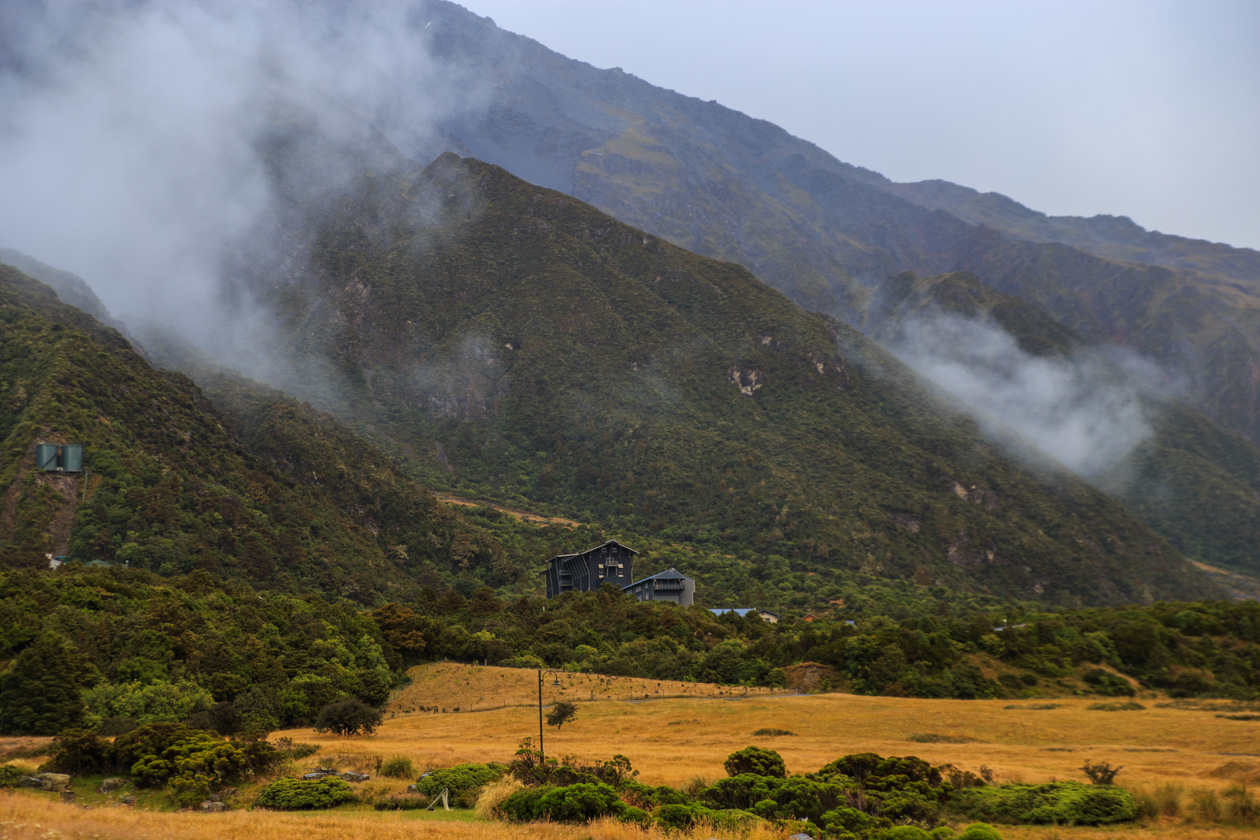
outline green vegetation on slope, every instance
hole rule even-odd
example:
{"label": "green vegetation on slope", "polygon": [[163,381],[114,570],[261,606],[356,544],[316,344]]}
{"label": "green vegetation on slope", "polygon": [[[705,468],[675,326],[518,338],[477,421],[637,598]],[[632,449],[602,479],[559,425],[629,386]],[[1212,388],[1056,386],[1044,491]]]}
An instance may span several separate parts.
{"label": "green vegetation on slope", "polygon": [[735,552],[745,548],[804,562],[816,570],[850,570],[1064,602],[1124,601],[1204,591],[1176,554],[1104,495],[1063,472],[1047,468],[1034,478],[982,441],[973,423],[884,353],[849,328],[804,312],[741,269],[678,250],[561,195],[529,186],[495,167],[446,156],[418,173],[368,176],[332,212],[310,221],[317,231],[300,278],[269,275],[249,279],[279,312],[295,353],[325,359],[342,375],[341,415],[409,461],[427,484],[517,503],[528,503],[623,531]]}
{"label": "green vegetation on slope", "polygon": [[[1260,448],[1224,429],[1175,397],[1159,394],[1074,333],[1056,323],[1039,307],[993,290],[972,274],[960,272],[926,279],[904,273],[877,286],[870,325],[880,338],[896,346],[907,323],[934,324],[943,312],[968,320],[980,331],[985,325],[1001,327],[1029,356],[1057,358],[1087,374],[1096,387],[1132,392],[1152,433],[1118,461],[1091,478],[1094,483],[1125,504],[1134,514],[1190,558],[1255,574],[1260,566],[1254,547],[1260,540]],[[954,354],[964,359],[969,349],[941,342],[933,347],[934,354]]]}
{"label": "green vegetation on slope", "polygon": [[[416,575],[447,573],[472,560],[491,570],[502,551],[491,538],[399,474],[367,447],[353,441],[310,410],[284,400],[261,405],[249,429],[260,451],[252,454],[223,418],[184,375],[155,371],[115,332],[59,301],[49,289],[8,267],[0,266],[0,564],[46,568],[48,555],[64,555],[73,560],[128,564],[174,575],[199,569],[288,589],[317,589],[366,601],[415,588]],[[40,473],[34,469],[34,447],[39,440],[84,444],[87,474]]]}

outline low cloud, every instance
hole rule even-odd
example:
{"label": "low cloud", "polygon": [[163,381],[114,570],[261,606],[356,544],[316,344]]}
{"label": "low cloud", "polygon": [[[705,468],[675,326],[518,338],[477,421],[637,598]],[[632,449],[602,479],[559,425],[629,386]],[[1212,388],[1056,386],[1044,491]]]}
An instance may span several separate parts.
{"label": "low cloud", "polygon": [[999,441],[1012,433],[1083,477],[1095,479],[1120,463],[1131,450],[1154,434],[1143,415],[1141,396],[1155,369],[1136,358],[1115,358],[1084,350],[1070,356],[1035,356],[1024,352],[1007,332],[992,322],[942,314],[907,321],[899,337],[887,345],[902,361],[964,402],[978,420]]}
{"label": "low cloud", "polygon": [[[421,4],[370,2],[313,4],[291,0],[189,0],[185,2],[98,3],[87,0],[52,0],[45,4],[15,4],[0,14],[0,144],[0,243],[83,276],[115,315],[162,325],[236,367],[275,382],[280,354],[271,343],[275,323],[244,288],[224,289],[225,264],[276,227],[275,160],[268,160],[267,140],[292,112],[316,123],[309,127],[335,144],[376,130],[414,149],[442,116],[477,106],[474,86],[458,83],[460,73],[433,60]],[[320,166],[311,190],[326,193],[348,183],[353,171]],[[300,250],[291,238],[260,264],[283,266],[287,256]]]}

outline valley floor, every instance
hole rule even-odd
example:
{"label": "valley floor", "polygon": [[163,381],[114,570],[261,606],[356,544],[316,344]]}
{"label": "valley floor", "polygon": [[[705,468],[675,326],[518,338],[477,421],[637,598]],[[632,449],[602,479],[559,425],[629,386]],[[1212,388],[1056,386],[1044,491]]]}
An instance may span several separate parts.
{"label": "valley floor", "polygon": [[[544,684],[545,703],[568,695],[579,701],[578,717],[559,731],[546,728],[546,753],[600,759],[620,753],[629,757],[644,783],[682,786],[699,777],[714,780],[723,775],[722,762],[731,752],[754,743],[780,751],[790,772],[809,772],[846,753],[871,751],[886,755],[913,755],[975,772],[988,767],[997,781],[1085,780],[1080,768],[1088,761],[1123,766],[1117,782],[1137,793],[1167,786],[1182,791],[1187,813],[1195,791],[1223,792],[1230,784],[1260,784],[1260,734],[1255,723],[1223,717],[1218,705],[1139,698],[1144,709],[1121,711],[1090,710],[1097,698],[966,701],[830,695],[760,695],[691,684],[693,690],[711,695],[652,699],[684,685],[561,674],[562,688]],[[507,761],[524,738],[538,738],[537,675],[535,671],[436,664],[415,670],[413,684],[395,698],[383,726],[371,737],[338,738],[300,729],[275,735],[321,746],[300,765],[371,771],[383,757],[408,756],[419,770],[470,761]],[[426,837],[564,840],[585,837],[625,840],[651,836],[618,822],[580,827],[541,825],[516,826],[477,820],[470,811],[419,815],[350,810],[299,815],[240,810],[218,815],[166,813],[112,807],[82,808],[26,794],[0,794],[0,839],[73,837],[306,838],[354,837],[360,840],[414,836],[421,819]],[[1182,816],[1161,822],[1103,829],[1000,826],[1006,840],[1070,840],[1092,838],[1231,840],[1255,836],[1255,830],[1194,822]],[[404,788],[406,780],[372,779],[361,791],[379,797]],[[754,736],[759,729],[784,729],[795,735]],[[438,712],[406,711],[437,705]],[[480,704],[502,707],[469,712]],[[600,700],[600,693],[625,698]]]}

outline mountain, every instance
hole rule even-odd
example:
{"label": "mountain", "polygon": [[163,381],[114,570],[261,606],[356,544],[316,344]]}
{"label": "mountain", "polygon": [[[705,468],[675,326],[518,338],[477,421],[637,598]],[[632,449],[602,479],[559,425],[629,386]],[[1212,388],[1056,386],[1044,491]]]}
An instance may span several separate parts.
{"label": "mountain", "polygon": [[[617,69],[601,70],[564,57],[452,4],[434,0],[423,7],[424,34],[438,58],[475,76],[485,106],[444,120],[446,145],[504,167],[533,182],[568,193],[624,221],[698,253],[738,262],[806,308],[861,321],[872,286],[905,270],[923,277],[968,270],[998,290],[1035,304],[1087,340],[1130,348],[1156,362],[1196,408],[1230,431],[1260,443],[1260,378],[1260,253],[1144,231],[1124,218],[1052,219],[1004,198],[937,181],[906,185],[848,164],[764,121],[646,83]],[[435,148],[423,138],[394,137],[413,156]]]}
{"label": "mountain", "polygon": [[[883,343],[903,355],[930,355],[934,360],[953,359],[961,366],[977,346],[956,340],[960,329],[977,335],[994,328],[1013,339],[1017,350],[982,360],[991,370],[1021,358],[1020,364],[1060,365],[1056,370],[1089,373],[1077,377],[1083,384],[1069,390],[1063,401],[1105,402],[1109,394],[1128,392],[1137,421],[1144,427],[1130,436],[1123,452],[1090,477],[1189,557],[1211,558],[1213,562],[1251,574],[1259,572],[1254,547],[1260,539],[1260,448],[1154,388],[1136,388],[1124,359],[1108,354],[1108,348],[1090,344],[1033,305],[990,288],[974,274],[959,272],[926,279],[905,273],[876,286],[875,303],[866,312],[870,329]],[[1043,367],[1035,378],[1045,390],[1055,390]],[[1000,383],[989,383],[990,391],[1001,391]]]}
{"label": "mountain", "polygon": [[338,416],[409,461],[427,484],[540,504],[580,519],[680,542],[776,554],[815,572],[857,571],[1061,602],[1122,601],[1204,590],[1177,555],[1105,495],[1044,460],[1029,473],[1003,456],[958,408],[849,326],[804,311],[736,265],[705,259],[614,220],[575,200],[526,183],[497,167],[447,154],[421,169],[403,159],[363,170],[343,198],[309,210],[303,189],[291,189],[279,215],[305,218],[306,239],[289,241],[287,272],[242,261],[232,281],[273,313],[277,339],[294,358],[314,360],[321,377],[292,380],[285,388],[335,391]]}
{"label": "mountain", "polygon": [[[170,576],[199,569],[282,589],[315,589],[368,602],[440,583],[441,577],[471,563],[503,578],[507,559],[495,539],[413,483],[379,453],[339,428],[332,420],[276,392],[234,379],[233,397],[225,399],[244,431],[238,430],[181,374],[153,369],[119,333],[59,299],[50,288],[6,265],[0,269],[0,564],[22,567],[48,567],[47,556],[143,566]],[[44,441],[84,445],[86,473],[37,472],[34,445]]]}
{"label": "mountain", "polygon": [[[363,76],[387,84],[384,98],[310,70],[311,62],[264,61],[237,113],[227,108],[212,139],[228,143],[246,194],[264,199],[265,211],[247,215],[236,202],[225,209],[251,222],[202,247],[198,214],[185,249],[214,260],[187,274],[229,278],[203,298],[208,310],[225,301],[234,318],[212,327],[234,359],[266,360],[262,376],[352,424],[426,482],[687,542],[776,556],[823,569],[860,569],[1021,595],[1054,590],[1051,599],[1122,599],[1149,595],[1124,566],[1150,534],[1017,439],[1010,422],[974,421],[850,327],[878,335],[887,279],[909,269],[921,278],[970,267],[988,289],[1037,308],[1042,343],[1061,344],[1070,333],[1094,348],[1122,340],[1163,349],[1162,368],[1222,418],[1246,395],[1205,381],[1238,383],[1230,368],[1246,362],[1246,323],[1230,322],[1238,340],[1200,348],[1224,329],[1205,286],[1185,281],[1186,297],[1170,305],[1159,284],[1187,268],[1131,263],[966,219],[757,120],[560,57],[453,5],[436,1],[409,6],[388,42],[422,50],[430,77]],[[409,161],[449,147],[503,164],[535,181],[586,199],[640,227],[622,229],[606,217],[559,209],[547,192],[529,199],[548,213],[522,207],[524,186],[500,187],[501,173],[443,157],[421,177]],[[812,320],[729,265],[696,267],[643,231],[700,251],[738,261],[824,317]],[[1021,488],[1016,519],[941,506],[942,475],[951,491],[988,510],[996,486]],[[324,58],[360,42],[337,34],[360,19],[351,8],[328,12]],[[645,286],[642,272],[660,270],[662,278],[704,275],[713,295]],[[1090,557],[1090,571],[1052,582],[1073,542]],[[92,19],[117,34],[143,2],[127,9],[95,8]],[[432,90],[458,78],[462,107],[436,107]],[[222,406],[257,412],[266,401],[234,399],[231,386],[218,391]],[[90,24],[66,40],[92,57]],[[1033,513],[1047,486],[1060,506]],[[16,63],[15,75],[38,76],[43,63]],[[1178,562],[1162,545],[1147,543],[1150,555]],[[806,378],[777,351],[814,367]],[[1010,559],[1027,551],[1020,539],[1037,544],[1027,564]],[[1102,533],[1130,546],[1112,555]],[[1114,591],[1100,592],[1097,580],[1122,578]],[[617,246],[592,237],[606,229]],[[581,215],[583,231],[564,226]]]}

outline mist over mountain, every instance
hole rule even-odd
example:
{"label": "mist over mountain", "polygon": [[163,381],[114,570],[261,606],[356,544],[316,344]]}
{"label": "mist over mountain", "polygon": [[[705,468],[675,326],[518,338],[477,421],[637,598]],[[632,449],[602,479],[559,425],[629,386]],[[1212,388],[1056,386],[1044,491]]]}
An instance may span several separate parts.
{"label": "mist over mountain", "polygon": [[[901,185],[841,161],[763,121],[565,58],[447,2],[339,4],[317,10],[284,0],[269,4],[13,4],[0,11],[4,71],[0,120],[0,183],[24,200],[0,207],[2,242],[86,277],[108,309],[153,334],[177,334],[223,362],[355,422],[432,483],[526,498],[619,524],[898,575],[1074,600],[1152,597],[1136,581],[1166,580],[1170,591],[1193,591],[1176,560],[1147,530],[1047,462],[1046,455],[1123,496],[1137,472],[1118,468],[1167,430],[1216,429],[1195,421],[1161,426],[1144,396],[1182,397],[1227,429],[1255,441],[1260,434],[1253,370],[1260,370],[1255,253],[1146,233],[1116,220],[1051,220],[1006,200],[943,184]],[[888,281],[907,271],[924,278],[961,270],[1027,308],[1028,330],[926,310],[906,319],[884,304]],[[1217,460],[1239,450],[1211,440],[1189,470],[1162,471],[1166,493],[1201,497],[1205,475],[1230,474],[1231,495],[1250,485]],[[928,399],[921,383],[845,326],[855,324],[964,401],[1001,451],[970,436],[966,414]],[[1235,530],[1230,551],[1162,521],[1190,499],[1144,506],[1146,521],[1199,558],[1246,566]],[[770,373],[789,356],[821,377],[870,377],[861,396],[822,395],[794,368],[783,391]],[[427,164],[447,149],[497,165],[534,184],[567,193],[640,230],[630,231],[469,161]],[[668,252],[655,238],[742,265],[801,306],[836,320],[812,320],[744,275]],[[698,284],[686,314],[651,286],[655,271]],[[986,514],[996,486],[1020,486],[1020,527]],[[1039,569],[1059,569],[1073,543],[1089,558],[1086,573],[1042,580]],[[700,511],[732,511],[728,522],[706,529]],[[1039,341],[1073,348],[1051,357],[1026,350]],[[863,502],[840,486],[875,487],[877,501]],[[653,259],[629,254],[635,236]],[[820,481],[837,495],[812,500]]]}

